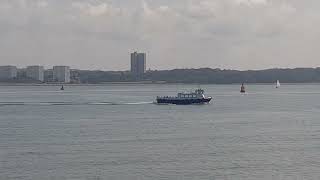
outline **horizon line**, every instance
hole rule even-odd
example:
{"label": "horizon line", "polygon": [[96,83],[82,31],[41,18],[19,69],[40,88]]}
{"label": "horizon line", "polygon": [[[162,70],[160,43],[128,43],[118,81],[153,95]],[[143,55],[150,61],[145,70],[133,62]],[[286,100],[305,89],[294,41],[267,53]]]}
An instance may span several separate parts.
{"label": "horizon line", "polygon": [[[202,69],[221,70],[242,71],[254,71],[273,70],[285,70],[292,69],[290,70],[297,69],[316,69],[320,68],[320,66],[316,66],[318,67],[275,67],[256,69],[234,69],[230,68],[212,67],[182,67],[178,68],[178,67],[170,69],[152,69],[150,68],[145,71],[163,71],[182,70],[198,70]],[[130,69],[122,70],[112,70],[94,69],[88,69],[76,68],[72,68],[72,66],[68,65],[53,65],[52,68],[47,68],[47,66],[41,65],[29,65],[21,67],[21,66],[14,65],[10,65],[6,64],[8,65],[0,65],[1,66],[13,66],[17,68],[18,69],[25,69],[29,66],[40,66],[44,67],[44,70],[52,70],[54,66],[66,66],[70,68],[70,70],[95,71],[115,72],[125,72],[130,71]]]}

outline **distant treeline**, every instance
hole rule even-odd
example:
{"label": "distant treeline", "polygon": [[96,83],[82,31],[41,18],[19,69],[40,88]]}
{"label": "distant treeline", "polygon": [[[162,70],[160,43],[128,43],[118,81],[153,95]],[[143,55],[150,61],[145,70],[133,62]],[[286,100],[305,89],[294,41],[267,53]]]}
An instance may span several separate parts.
{"label": "distant treeline", "polygon": [[[246,71],[201,68],[199,69],[185,69],[163,70],[159,70],[149,71],[138,77],[133,75],[128,71],[100,71],[78,70],[71,70],[71,83],[86,83],[93,84],[117,82],[149,82],[160,83],[158,82],[167,83],[196,83],[221,84],[244,83],[275,83],[277,79],[282,83],[320,83],[320,68],[307,68],[285,69],[250,70]],[[10,80],[0,80],[0,82],[23,83],[42,83],[40,82],[26,78],[25,75],[18,73],[18,77]],[[52,74],[48,69],[45,73],[45,82],[48,83],[52,82]]]}
{"label": "distant treeline", "polygon": [[132,76],[130,72],[121,72],[99,71],[79,71],[79,78],[82,83],[93,83],[116,82],[132,82],[143,81],[156,82],[179,83],[199,83],[220,84],[243,83],[274,83],[277,79],[284,83],[320,83],[320,68],[307,68],[285,69],[250,70],[248,71],[226,70],[205,68],[201,68],[199,69],[181,69],[154,71],[149,71],[142,76],[138,77]]}

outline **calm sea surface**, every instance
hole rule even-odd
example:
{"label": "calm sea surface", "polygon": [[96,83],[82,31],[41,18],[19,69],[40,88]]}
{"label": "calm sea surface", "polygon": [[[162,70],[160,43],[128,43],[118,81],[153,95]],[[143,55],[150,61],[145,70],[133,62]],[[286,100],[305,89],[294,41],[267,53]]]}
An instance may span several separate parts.
{"label": "calm sea surface", "polygon": [[214,96],[214,101],[208,105],[190,105],[186,106],[166,105],[157,105],[152,103],[156,95],[174,95],[179,91],[198,87],[194,85],[116,85],[94,86],[65,86],[65,91],[59,91],[59,86],[0,86],[0,179],[35,180],[86,180],[109,179],[122,180],[159,179],[163,180],[188,179],[250,180],[261,179],[265,180],[276,179],[320,179],[320,85],[289,85],[283,84],[280,89],[275,89],[273,85],[247,85],[248,95],[239,95],[239,85],[202,85],[208,95]]}

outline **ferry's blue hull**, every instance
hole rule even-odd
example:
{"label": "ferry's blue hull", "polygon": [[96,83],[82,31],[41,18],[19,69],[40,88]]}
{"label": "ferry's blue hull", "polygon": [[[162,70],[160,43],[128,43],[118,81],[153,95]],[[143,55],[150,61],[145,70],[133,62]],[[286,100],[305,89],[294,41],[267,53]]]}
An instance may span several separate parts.
{"label": "ferry's blue hull", "polygon": [[159,98],[157,99],[157,103],[160,104],[171,104],[182,105],[199,104],[203,104],[208,103],[210,102],[212,98],[208,97],[210,98],[196,99],[173,99]]}

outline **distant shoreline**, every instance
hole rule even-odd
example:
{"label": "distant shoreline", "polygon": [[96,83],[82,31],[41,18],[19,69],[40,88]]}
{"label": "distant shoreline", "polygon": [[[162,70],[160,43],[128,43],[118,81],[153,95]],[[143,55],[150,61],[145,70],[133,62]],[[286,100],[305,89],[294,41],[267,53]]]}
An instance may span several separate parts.
{"label": "distant shoreline", "polygon": [[[88,84],[82,83],[78,84],[58,83],[0,83],[0,86],[63,86],[61,85],[68,86],[98,86],[117,85],[218,85],[216,86],[225,85],[239,85],[242,83],[229,83],[221,84],[223,83],[218,84],[210,83],[180,83],[154,82],[108,82],[106,83],[95,83],[97,84],[92,83]],[[314,82],[315,83],[306,82],[304,83],[280,83],[282,84],[293,85],[306,84],[310,85],[314,84],[315,85],[319,85],[320,83]],[[246,83],[244,84],[251,85],[272,85],[276,83]]]}
{"label": "distant shoreline", "polygon": [[[127,71],[99,71],[77,70],[72,70],[70,76],[71,84],[67,85],[95,85],[118,84],[124,84],[128,85],[133,84],[239,84],[243,83],[250,84],[269,84],[276,83],[278,79],[282,83],[308,83],[315,84],[320,83],[320,67],[318,68],[306,68],[284,69],[249,70],[245,71],[206,68],[192,69],[157,70],[149,71],[140,76],[136,76]],[[26,78],[21,72],[15,79],[1,80],[0,85],[34,85],[51,86],[65,84],[61,83],[51,82],[52,78],[49,71],[44,76],[45,83],[42,84],[38,81]]]}

